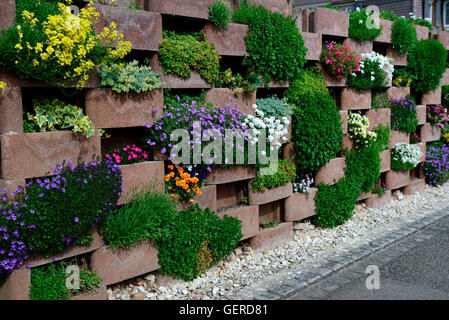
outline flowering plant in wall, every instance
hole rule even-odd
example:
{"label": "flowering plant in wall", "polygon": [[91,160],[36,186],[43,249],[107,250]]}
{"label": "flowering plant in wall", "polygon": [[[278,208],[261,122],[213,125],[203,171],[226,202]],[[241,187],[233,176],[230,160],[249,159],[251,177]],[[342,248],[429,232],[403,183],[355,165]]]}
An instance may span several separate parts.
{"label": "flowering plant in wall", "polygon": [[448,111],[446,107],[442,105],[427,105],[426,110],[426,116],[427,122],[436,125],[440,128],[441,128],[445,127],[448,123],[449,122],[449,118]]}
{"label": "flowering plant in wall", "polygon": [[37,1],[25,0],[17,0],[17,7],[16,24],[0,35],[0,51],[2,55],[0,59],[0,69],[10,70],[24,78],[35,78],[54,85],[63,86],[74,84],[79,88],[84,86],[89,78],[89,74],[98,66],[121,59],[131,51],[131,43],[123,40],[123,35],[117,32],[115,23],[105,26],[100,34],[96,34],[94,26],[98,23],[100,15],[95,9],[92,2],[86,7],[81,9],[78,15],[72,14],[69,5],[73,1],[69,0],[62,3],[46,0]]}
{"label": "flowering plant in wall", "polygon": [[354,52],[350,51],[348,45],[344,46],[342,44],[338,44],[334,41],[325,43],[321,57],[321,62],[322,62],[327,73],[334,78],[338,80],[342,80],[347,77],[352,73],[360,71],[360,59]]}
{"label": "flowering plant in wall", "polygon": [[392,150],[391,159],[391,168],[394,170],[410,170],[416,167],[420,163],[420,159],[423,155],[421,151],[419,146],[406,143],[397,143]]}
{"label": "flowering plant in wall", "polygon": [[149,154],[141,148],[134,145],[127,145],[123,147],[114,149],[108,152],[104,156],[104,158],[111,159],[117,164],[122,165],[131,164],[149,160]]}
{"label": "flowering plant in wall", "polygon": [[445,182],[449,180],[449,146],[445,144],[440,147],[436,146],[431,147],[427,150],[426,159],[423,167],[423,171],[426,178],[427,183],[433,186],[438,186]]}
{"label": "flowering plant in wall", "polygon": [[348,86],[354,88],[365,90],[384,87],[392,80],[394,70],[394,66],[391,59],[373,51],[373,52],[361,55],[363,60],[360,63],[360,70],[351,73],[348,79]]}
{"label": "flowering plant in wall", "polygon": [[380,196],[384,195],[388,189],[385,183],[383,182],[378,181],[374,186],[371,192]]}
{"label": "flowering plant in wall", "polygon": [[302,176],[297,176],[295,182],[293,182],[293,192],[296,193],[300,193],[309,194],[311,190],[311,186],[313,185],[314,181],[313,176],[308,174],[306,174]]}
{"label": "flowering plant in wall", "polygon": [[103,160],[85,164],[81,163],[75,166],[69,162],[59,165],[51,177],[32,179],[24,188],[20,187],[10,195],[15,199],[10,202],[6,195],[8,191],[4,190],[0,198],[0,231],[0,275],[7,274],[19,267],[33,254],[40,253],[47,255],[59,253],[76,244],[85,245],[92,242],[92,227],[109,214],[116,207],[122,188],[122,181],[120,167],[110,160]]}
{"label": "flowering plant in wall", "polygon": [[399,99],[391,99],[391,128],[395,130],[412,133],[416,131],[418,123],[416,104],[414,100],[409,97],[403,97]]}
{"label": "flowering plant in wall", "polygon": [[1,81],[0,82],[0,96],[3,92],[4,88],[6,88],[6,86],[7,86],[5,82]]}
{"label": "flowering plant in wall", "polygon": [[350,138],[357,144],[355,145],[362,146],[367,145],[377,140],[377,134],[373,131],[368,130],[370,125],[368,117],[362,115],[358,113],[354,113],[350,112],[348,119],[348,130]]}
{"label": "flowering plant in wall", "polygon": [[198,195],[202,195],[202,192],[199,187],[201,183],[200,182],[198,177],[193,176],[189,173],[185,171],[183,167],[179,166],[176,168],[172,165],[168,165],[169,173],[164,177],[166,190],[170,195],[171,197],[183,201],[194,202],[193,197],[198,194]]}

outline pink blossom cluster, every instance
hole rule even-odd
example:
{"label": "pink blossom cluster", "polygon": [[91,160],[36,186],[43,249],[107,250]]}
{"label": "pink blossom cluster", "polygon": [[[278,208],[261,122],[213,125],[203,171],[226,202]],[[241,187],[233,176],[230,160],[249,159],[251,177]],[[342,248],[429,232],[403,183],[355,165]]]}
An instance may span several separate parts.
{"label": "pink blossom cluster", "polygon": [[127,164],[136,163],[141,161],[145,161],[149,159],[149,156],[147,152],[133,144],[134,145],[126,145],[125,147],[112,149],[114,150],[105,154],[105,158],[113,159],[117,164]]}
{"label": "pink blossom cluster", "polygon": [[354,52],[350,51],[348,45],[344,46],[342,44],[338,44],[334,41],[326,42],[323,49],[322,57],[321,59],[325,66],[327,73],[337,80],[341,80],[345,78],[350,74],[354,72],[360,71],[360,58]]}
{"label": "pink blossom cluster", "polygon": [[445,127],[448,123],[449,122],[449,118],[448,111],[446,107],[442,105],[428,105],[426,108],[426,117],[428,122],[432,124],[436,125],[441,128]]}

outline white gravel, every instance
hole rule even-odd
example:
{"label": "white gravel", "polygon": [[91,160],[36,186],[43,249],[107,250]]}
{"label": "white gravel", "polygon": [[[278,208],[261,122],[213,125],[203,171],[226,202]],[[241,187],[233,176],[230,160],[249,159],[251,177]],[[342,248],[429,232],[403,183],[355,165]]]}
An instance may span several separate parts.
{"label": "white gravel", "polygon": [[157,284],[157,272],[123,283],[108,288],[108,295],[111,300],[127,300],[131,299],[140,300],[205,299],[233,299],[245,297],[245,291],[252,290],[257,287],[259,282],[288,273],[293,267],[315,265],[327,257],[339,252],[343,252],[356,244],[390,228],[392,222],[405,220],[413,221],[449,205],[449,182],[444,185],[436,188],[427,186],[424,192],[405,197],[401,192],[394,193],[392,203],[381,208],[373,209],[366,208],[364,204],[358,205],[351,219],[344,224],[332,229],[322,229],[306,224],[296,226],[295,235],[293,240],[273,250],[255,251],[246,244],[237,248],[228,257],[211,268],[201,277],[189,282],[179,280]]}

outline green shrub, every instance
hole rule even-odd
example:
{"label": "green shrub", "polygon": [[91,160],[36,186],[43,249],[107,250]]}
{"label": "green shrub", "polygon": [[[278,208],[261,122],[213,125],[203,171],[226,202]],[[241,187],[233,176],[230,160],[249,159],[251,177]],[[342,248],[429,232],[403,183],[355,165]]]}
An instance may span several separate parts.
{"label": "green shrub", "polygon": [[130,247],[135,246],[139,241],[148,240],[159,240],[164,237],[169,233],[169,227],[173,219],[177,212],[176,203],[168,194],[153,191],[149,192],[141,191],[135,195],[132,201],[122,206],[106,218],[100,229],[108,246],[114,249]]}
{"label": "green shrub", "polygon": [[258,173],[251,183],[253,192],[263,192],[267,189],[272,189],[278,187],[283,186],[290,182],[294,182],[296,178],[296,166],[290,163],[285,160],[279,159],[278,162],[278,171],[273,175],[262,175]]}
{"label": "green shrub", "polygon": [[139,65],[138,60],[131,61],[133,62],[105,65],[100,69],[99,74],[100,82],[98,87],[109,87],[114,91],[121,93],[122,92],[130,92],[130,91],[139,93],[161,88],[165,85],[160,79],[160,73],[152,71],[150,66]]}
{"label": "green shrub", "polygon": [[361,191],[365,192],[369,192],[372,188],[374,184],[379,178],[380,175],[381,161],[379,153],[379,147],[377,143],[373,143],[360,148],[352,149],[346,156],[346,163],[345,176],[350,183],[356,184],[360,183]]}
{"label": "green shrub", "polygon": [[276,96],[272,96],[270,97],[257,99],[257,105],[259,110],[263,111],[265,117],[274,117],[277,119],[284,117],[290,117],[293,111],[293,107],[288,103],[286,98],[280,99]]}
{"label": "green shrub", "polygon": [[[33,100],[35,114],[27,114],[29,120],[34,124],[34,128],[39,128],[40,132],[62,130],[71,128],[73,132],[81,132],[88,138],[95,134],[95,128],[88,116],[85,116],[82,109],[76,106],[67,104],[56,99],[52,100],[44,99],[42,100]],[[26,130],[32,130],[31,124],[27,123],[26,126]],[[99,132],[101,136],[104,131],[100,129]]]}
{"label": "green shrub", "polygon": [[75,258],[70,261],[63,261],[31,269],[31,275],[30,298],[33,300],[71,300],[71,297],[77,293],[94,291],[101,286],[101,278],[97,276],[96,271],[90,271],[86,264],[83,264],[79,269],[80,271],[79,276],[80,284],[79,289],[68,289],[66,285],[67,274],[66,273],[66,268],[71,265],[77,265]]}
{"label": "green shrub", "polygon": [[414,77],[412,84],[412,89],[420,93],[427,93],[435,89],[440,85],[440,81],[446,69],[446,62],[448,54],[442,43],[434,39],[419,40],[415,47],[408,53],[408,65],[407,69]]}
{"label": "green shrub", "polygon": [[413,25],[410,20],[402,17],[397,19],[396,19],[393,25],[392,30],[392,44],[394,48],[397,52],[399,56],[403,56],[407,51],[411,50],[417,41],[417,36],[416,31]]}
{"label": "green shrub", "polygon": [[209,18],[210,22],[219,28],[222,29],[226,30],[228,26],[230,18],[231,13],[227,6],[221,1],[219,0],[214,0],[213,4],[209,6]]}
{"label": "green shrub", "polygon": [[395,130],[412,133],[416,131],[418,123],[416,104],[414,100],[409,97],[403,97],[399,99],[391,99],[391,128]]}
{"label": "green shrub", "polygon": [[367,20],[372,17],[368,13],[366,9],[361,9],[363,10],[350,12],[349,17],[349,27],[348,31],[349,33],[349,37],[358,40],[363,41],[367,41],[372,40],[376,38],[381,35],[382,31],[382,26],[379,28],[367,28]]}
{"label": "green shrub", "polygon": [[249,55],[244,57],[244,64],[249,66],[250,71],[261,75],[266,85],[272,80],[279,81],[293,80],[297,77],[300,70],[306,62],[305,57],[308,49],[304,46],[304,41],[296,25],[296,20],[290,16],[286,17],[279,13],[274,13],[262,6],[255,6],[242,2],[240,6],[234,13],[233,18],[235,22],[249,24],[249,35],[245,38],[247,50]]}
{"label": "green shrub", "polygon": [[391,104],[391,101],[387,92],[385,91],[372,91],[371,108],[376,110],[385,108],[389,108]]}
{"label": "green shrub", "polygon": [[286,93],[289,102],[293,104],[295,108],[292,117],[292,139],[295,143],[297,164],[306,172],[313,172],[318,170],[335,157],[341,146],[340,144],[343,138],[342,122],[338,109],[325,86],[324,80],[320,74],[311,71],[303,72],[298,79],[292,82]]}
{"label": "green shrub", "polygon": [[194,33],[177,34],[163,30],[163,40],[159,47],[159,62],[166,74],[173,74],[185,79],[189,78],[194,70],[198,71],[201,76],[210,84],[215,84],[219,79],[220,71],[220,67],[219,63],[220,57],[214,47],[207,39],[204,32]]}
{"label": "green shrub", "polygon": [[394,12],[383,9],[381,9],[380,16],[381,19],[389,20],[390,21],[394,21],[398,19],[399,18]]}
{"label": "green shrub", "polygon": [[229,254],[240,240],[242,236],[241,231],[241,221],[235,218],[225,215],[223,220],[208,208],[204,210],[200,208],[198,204],[196,204],[182,211],[174,218],[170,227],[170,232],[156,242],[156,246],[159,252],[159,263],[161,266],[160,272],[175,278],[181,278],[187,281],[191,281],[197,277],[208,268]]}
{"label": "green shrub", "polygon": [[374,131],[377,135],[377,141],[378,147],[380,151],[388,150],[389,148],[390,131],[390,127],[382,124],[379,124],[375,129],[374,127]]}

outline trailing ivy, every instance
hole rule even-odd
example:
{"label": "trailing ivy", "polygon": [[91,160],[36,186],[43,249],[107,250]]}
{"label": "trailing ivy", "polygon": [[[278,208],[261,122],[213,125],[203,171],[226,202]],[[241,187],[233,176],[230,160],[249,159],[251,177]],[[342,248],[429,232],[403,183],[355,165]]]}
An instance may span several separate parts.
{"label": "trailing ivy", "polygon": [[308,49],[304,46],[304,41],[296,25],[296,20],[291,17],[286,17],[279,13],[274,13],[262,6],[257,6],[242,2],[233,15],[234,22],[241,23],[249,25],[249,33],[245,39],[247,48],[249,55],[245,57],[244,64],[249,66],[250,70],[255,73],[261,74],[266,85],[272,80],[277,81],[283,81],[295,79],[306,62],[305,57]]}
{"label": "trailing ivy", "polygon": [[334,101],[329,94],[323,78],[319,72],[310,71],[306,71],[301,74],[299,78],[292,82],[286,93],[286,96],[289,102],[294,105],[294,111],[292,117],[292,139],[295,144],[297,165],[306,172],[310,172],[317,171],[335,157],[341,146],[340,143],[343,138],[343,132],[341,118],[337,107]]}

